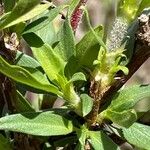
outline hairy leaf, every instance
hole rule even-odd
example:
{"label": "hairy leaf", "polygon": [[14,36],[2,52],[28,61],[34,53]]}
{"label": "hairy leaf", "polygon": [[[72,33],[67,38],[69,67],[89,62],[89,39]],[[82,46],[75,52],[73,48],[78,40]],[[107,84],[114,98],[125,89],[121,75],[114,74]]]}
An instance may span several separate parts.
{"label": "hairy leaf", "polygon": [[30,32],[34,32],[34,33],[38,31],[38,30],[42,30],[44,28],[49,25],[49,23],[55,19],[55,18],[60,12],[64,7],[62,6],[60,6],[53,9],[49,10],[47,10],[46,13],[42,14],[39,16],[38,17],[38,18],[26,26],[26,27],[23,34],[25,34]]}
{"label": "hairy leaf", "polygon": [[0,135],[0,149],[3,150],[12,150],[11,145],[7,139],[1,134]]}
{"label": "hairy leaf", "polygon": [[145,9],[143,8],[147,8],[150,7],[150,1],[148,0],[142,0],[139,6],[138,10],[136,14],[136,16],[140,15],[140,13]]}
{"label": "hairy leaf", "polygon": [[111,150],[109,149],[114,150],[120,150],[120,148],[106,135],[102,132],[90,131],[89,134],[90,138],[89,141],[94,149],[95,150]]}
{"label": "hairy leaf", "polygon": [[0,118],[0,130],[7,130],[11,131],[24,133],[33,135],[46,136],[61,135],[65,135],[72,132],[73,130],[73,126],[72,122],[66,119],[58,114],[54,114],[56,113],[52,111],[47,111],[49,112],[35,113],[28,113],[11,115]]}
{"label": "hairy leaf", "polygon": [[43,68],[50,80],[56,84],[60,85],[64,84],[65,80],[64,73],[64,69],[65,63],[60,57],[48,44],[44,44],[42,40],[36,35],[32,33],[27,33],[29,34],[25,34],[24,37],[28,44],[30,45],[34,55],[37,59]]}
{"label": "hairy leaf", "polygon": [[15,65],[11,65],[6,62],[1,56],[0,59],[0,72],[9,77],[18,82],[29,86],[38,89],[45,91],[50,92],[57,94],[59,94],[59,92],[58,88],[51,84],[44,78],[42,78],[42,79],[36,76],[33,75],[35,74],[32,74],[23,68]]}
{"label": "hairy leaf", "polygon": [[70,23],[69,19],[67,17],[61,28],[59,32],[58,33],[58,38],[59,42],[56,48],[56,50],[65,61],[68,61],[70,57],[74,55],[75,53],[75,41],[72,29]]}
{"label": "hairy leaf", "polygon": [[34,17],[38,15],[44,11],[49,7],[51,6],[50,2],[49,4],[39,4],[40,2],[40,0],[19,0],[16,5],[7,17],[2,21],[1,21],[0,25],[0,29],[8,28],[9,27],[19,23],[22,22],[26,21],[33,18]]}
{"label": "hairy leaf", "polygon": [[17,98],[18,99],[14,100],[15,104],[15,106],[18,112],[34,112],[35,111],[31,105],[28,101],[29,100],[24,99],[26,98],[24,97],[23,96],[18,90],[17,93]]}
{"label": "hairy leaf", "polygon": [[127,129],[125,128],[123,128],[123,134],[125,139],[130,143],[138,147],[146,150],[150,150],[150,144],[149,146],[150,140],[150,127],[148,126],[137,123],[134,123],[132,126]]}
{"label": "hairy leaf", "polygon": [[113,122],[119,125],[127,128],[131,126],[137,119],[137,117],[136,113],[133,109],[129,110],[121,111],[122,112],[113,111],[110,109],[106,111],[105,117],[108,119],[109,119]]}
{"label": "hairy leaf", "polygon": [[83,117],[87,115],[92,109],[93,103],[93,99],[86,94],[82,94],[80,95],[82,106],[82,113]]}
{"label": "hairy leaf", "polygon": [[118,112],[126,110],[133,108],[138,101],[144,98],[149,97],[150,97],[150,85],[134,85],[136,86],[129,87],[122,90],[118,92],[112,97],[112,101],[108,109],[109,109],[116,111],[120,111]]}
{"label": "hairy leaf", "polygon": [[[90,30],[81,40],[76,46],[76,55],[78,62],[79,63],[75,65],[84,66],[90,68],[94,67],[93,66],[93,61],[98,58],[97,57],[99,52],[100,46],[98,40],[94,37],[92,32]],[[98,26],[100,27],[95,28],[95,33],[98,35],[96,36],[101,36],[102,38],[103,30],[102,26]]]}

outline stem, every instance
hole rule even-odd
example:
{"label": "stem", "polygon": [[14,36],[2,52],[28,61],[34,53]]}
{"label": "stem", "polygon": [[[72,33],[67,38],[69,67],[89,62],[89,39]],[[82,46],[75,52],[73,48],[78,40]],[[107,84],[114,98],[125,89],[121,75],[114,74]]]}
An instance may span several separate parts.
{"label": "stem", "polygon": [[139,28],[136,35],[137,39],[135,43],[135,53],[134,53],[130,62],[127,66],[127,67],[129,70],[129,74],[126,76],[121,73],[117,75],[122,78],[121,79],[116,81],[112,86],[110,86],[104,94],[101,100],[103,104],[104,104],[109,97],[109,95],[111,95],[120,89],[132,76],[139,68],[150,56],[150,16],[149,19],[144,23],[139,19]]}
{"label": "stem", "polygon": [[[137,32],[135,44],[135,52],[133,55],[131,60],[127,66],[128,70],[129,68],[129,73],[128,75],[124,75],[122,72],[117,74],[117,77],[120,77],[120,80],[115,81],[112,85],[105,88],[104,90],[98,92],[100,92],[95,100],[95,91],[97,90],[91,90],[91,88],[90,86],[90,91],[91,91],[90,96],[94,98],[95,104],[99,103],[98,104],[99,108],[97,108],[97,105],[94,105],[92,110],[90,114],[87,116],[87,120],[90,126],[91,125],[96,124],[96,122],[95,118],[97,117],[98,113],[109,98],[123,86],[132,76],[139,68],[150,56],[150,17],[148,16],[147,16],[148,18],[145,23],[144,21],[139,19],[139,28]],[[96,84],[94,83],[90,84],[92,85]],[[141,18],[142,20],[142,17]],[[95,111],[97,112],[94,112]]]}
{"label": "stem", "polygon": [[90,23],[90,20],[88,12],[86,8],[84,7],[80,7],[84,10],[86,18],[88,25],[88,26],[95,37],[99,43],[104,49],[105,50],[107,50],[106,46],[103,41],[95,32]]}

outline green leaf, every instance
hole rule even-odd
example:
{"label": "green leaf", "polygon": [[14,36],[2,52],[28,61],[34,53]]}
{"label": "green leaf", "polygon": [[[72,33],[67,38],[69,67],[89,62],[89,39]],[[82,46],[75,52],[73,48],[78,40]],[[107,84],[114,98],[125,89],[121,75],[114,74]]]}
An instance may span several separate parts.
{"label": "green leaf", "polygon": [[73,13],[75,9],[78,5],[80,1],[81,0],[72,0],[69,5],[68,15],[70,18]]}
{"label": "green leaf", "polygon": [[137,10],[136,16],[139,16],[144,9],[150,7],[150,1],[148,0],[142,0],[139,6],[138,11]]}
{"label": "green leaf", "polygon": [[118,16],[125,18],[128,22],[131,22],[135,17],[136,13],[138,9],[138,1],[136,0],[120,0],[118,7],[118,14],[117,12]]}
{"label": "green leaf", "polygon": [[146,150],[150,150],[150,127],[148,126],[137,123],[134,123],[131,127],[127,128],[129,129],[123,128],[122,132],[123,131],[124,138],[130,143],[138,147]]}
{"label": "green leaf", "polygon": [[60,12],[64,7],[65,6],[60,6],[53,9],[45,11],[47,12],[43,14],[38,16],[38,18],[26,26],[26,27],[23,34],[25,34],[31,32],[35,33],[36,32],[39,30],[41,30],[47,26],[50,28],[49,23],[55,19],[55,18]]}
{"label": "green leaf", "polygon": [[24,38],[27,42],[31,48],[33,52],[34,55],[41,65],[46,73],[50,80],[56,84],[61,85],[65,84],[64,69],[65,63],[55,51],[48,44],[44,44],[42,40],[36,35],[32,33],[28,33],[23,36]]}
{"label": "green leaf", "polygon": [[22,22],[26,21],[33,18],[34,17],[38,15],[47,9],[51,6],[51,3],[45,4],[39,4],[40,0],[19,0],[16,5],[11,12],[7,17],[7,18],[3,20],[0,24],[0,29],[4,29],[19,23]]}
{"label": "green leaf", "polygon": [[80,96],[82,104],[82,113],[83,117],[87,115],[92,109],[93,103],[93,99],[86,94],[81,94]]}
{"label": "green leaf", "polygon": [[76,130],[78,139],[79,139],[79,142],[76,147],[75,150],[85,150],[85,144],[86,140],[88,137],[89,132],[87,128],[83,125],[84,126],[80,126],[82,127],[78,130]]}
{"label": "green leaf", "polygon": [[17,0],[3,0],[4,5],[4,9],[5,13],[6,13],[12,10],[15,5],[16,1]]}
{"label": "green leaf", "polygon": [[86,77],[85,76],[82,72],[77,72],[79,73],[75,73],[69,81],[69,82],[82,81],[86,81]]}
{"label": "green leaf", "polygon": [[7,116],[0,118],[0,130],[7,130],[11,131],[24,133],[33,135],[44,136],[63,135],[65,135],[72,132],[73,130],[73,126],[72,122],[66,119],[62,116],[58,114],[53,111],[46,111],[48,112],[36,113],[30,113],[18,114]]}
{"label": "green leaf", "polygon": [[19,66],[24,67],[31,68],[35,69],[33,68],[40,68],[41,67],[38,61],[37,61],[33,58],[30,56],[29,56],[26,54],[19,51],[17,51],[15,61],[14,63]]}
{"label": "green leaf", "polygon": [[73,32],[71,27],[70,22],[68,18],[67,17],[61,28],[59,32],[58,31],[58,36],[59,42],[56,48],[57,51],[62,58],[66,61],[68,61],[70,57],[74,55],[75,53],[75,41]]}
{"label": "green leaf", "polygon": [[0,72],[14,80],[18,82],[29,86],[38,89],[49,92],[51,92],[56,94],[60,94],[58,88],[51,84],[44,78],[40,79],[42,78],[36,78],[38,77],[33,75],[35,74],[32,74],[23,68],[18,66],[8,64],[1,56],[0,58]]}
{"label": "green leaf", "polygon": [[124,50],[125,48],[124,54],[126,55],[127,59],[126,61],[125,59],[125,65],[130,62],[130,61],[132,57],[134,52],[135,52],[134,49],[135,42],[136,38],[135,35],[139,27],[139,24],[137,20],[135,20],[135,21],[131,23],[131,24],[128,28],[127,33],[123,41],[124,45],[125,43],[125,47]]}
{"label": "green leaf", "polygon": [[119,125],[127,128],[131,126],[137,119],[137,117],[136,113],[133,109],[119,112],[115,111],[113,111],[110,109],[109,109],[105,112],[107,113],[103,116],[108,119],[109,119],[113,122]]}
{"label": "green leaf", "polygon": [[136,86],[129,87],[122,90],[118,92],[112,97],[112,101],[108,108],[109,109],[113,110],[114,111],[119,111],[119,112],[133,108],[138,101],[144,98],[149,97],[150,97],[150,85],[134,85]]}
{"label": "green leaf", "polygon": [[15,104],[15,108],[16,108],[18,112],[34,112],[35,111],[31,105],[22,95],[18,90],[17,93],[17,98],[18,99],[14,100]]}
{"label": "green leaf", "polygon": [[12,150],[11,146],[8,140],[1,134],[0,135],[0,150]]}
{"label": "green leaf", "polygon": [[102,132],[90,131],[89,134],[90,138],[89,141],[94,149],[95,150],[120,150],[120,148],[106,135]]}
{"label": "green leaf", "polygon": [[[89,31],[81,40],[76,46],[76,55],[78,62],[79,63],[75,65],[84,66],[90,68],[94,67],[93,66],[93,61],[96,60],[99,52],[100,46],[98,40],[93,36],[93,32]],[[97,35],[101,37],[102,37],[103,33],[103,27],[101,26],[99,26],[94,30]]]}

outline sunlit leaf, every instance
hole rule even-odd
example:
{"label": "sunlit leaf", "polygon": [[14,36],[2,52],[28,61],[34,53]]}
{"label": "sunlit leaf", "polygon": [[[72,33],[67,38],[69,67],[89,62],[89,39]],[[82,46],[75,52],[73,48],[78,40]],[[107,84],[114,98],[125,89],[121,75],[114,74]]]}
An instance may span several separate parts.
{"label": "sunlit leaf", "polygon": [[134,123],[132,126],[127,129],[125,128],[123,128],[123,134],[125,139],[130,143],[138,147],[146,150],[150,150],[150,145],[149,147],[150,139],[150,127],[146,125],[143,125],[138,123]]}
{"label": "sunlit leaf", "polygon": [[72,122],[66,119],[62,116],[58,114],[54,114],[56,113],[53,111],[47,111],[49,112],[35,113],[28,113],[11,115],[0,118],[0,130],[6,130],[18,132],[35,135],[46,136],[61,135],[65,135],[72,132],[73,130],[73,126]]}

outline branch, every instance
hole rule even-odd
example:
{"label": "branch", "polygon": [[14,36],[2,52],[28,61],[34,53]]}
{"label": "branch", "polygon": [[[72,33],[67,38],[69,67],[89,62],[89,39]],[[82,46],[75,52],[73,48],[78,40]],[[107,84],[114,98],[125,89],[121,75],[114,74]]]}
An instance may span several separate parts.
{"label": "branch", "polygon": [[139,28],[136,35],[135,50],[134,49],[135,53],[133,55],[131,60],[127,66],[127,67],[129,70],[129,74],[126,76],[121,73],[120,72],[119,77],[121,77],[121,79],[116,81],[113,85],[107,88],[108,89],[100,94],[102,94],[101,103],[104,104],[105,104],[106,101],[111,95],[119,90],[132,76],[140,67],[150,56],[150,16],[148,16],[143,14],[138,18],[139,20]]}
{"label": "branch", "polygon": [[147,16],[143,14],[139,17],[139,28],[136,35],[135,48],[135,52],[133,55],[131,60],[127,66],[128,70],[129,68],[129,73],[126,77],[122,72],[117,74],[118,77],[120,77],[120,79],[115,81],[113,84],[113,85],[107,87],[102,91],[98,91],[97,88],[97,83],[96,85],[95,81],[91,81],[90,91],[90,95],[94,100],[93,108],[91,112],[87,115],[86,119],[89,127],[92,127],[96,125],[96,119],[98,114],[102,107],[110,97],[122,87],[132,76],[139,68],[150,56],[150,16]]}

